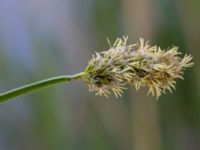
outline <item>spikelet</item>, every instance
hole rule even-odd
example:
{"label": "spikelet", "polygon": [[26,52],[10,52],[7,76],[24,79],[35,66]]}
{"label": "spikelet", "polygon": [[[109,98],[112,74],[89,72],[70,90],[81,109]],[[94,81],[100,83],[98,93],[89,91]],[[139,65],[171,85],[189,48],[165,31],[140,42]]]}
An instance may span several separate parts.
{"label": "spikelet", "polygon": [[182,53],[178,52],[178,47],[173,47],[167,51],[163,50],[159,47],[155,46],[151,46],[141,38],[139,42],[135,44],[127,44],[128,37],[123,37],[116,40],[112,46],[110,43],[110,49],[93,55],[87,66],[85,70],[86,75],[83,80],[88,84],[90,91],[95,91],[97,95],[103,95],[108,97],[112,90],[116,97],[122,96],[123,92],[126,88],[126,84],[130,84],[134,86],[137,91],[142,87],[148,87],[148,94],[151,94],[157,98],[161,96],[161,94],[166,92],[166,89],[172,93],[172,89],[175,89],[176,79],[180,78],[183,79],[183,75],[185,68],[193,66],[191,55],[186,55],[182,58],[178,56]]}

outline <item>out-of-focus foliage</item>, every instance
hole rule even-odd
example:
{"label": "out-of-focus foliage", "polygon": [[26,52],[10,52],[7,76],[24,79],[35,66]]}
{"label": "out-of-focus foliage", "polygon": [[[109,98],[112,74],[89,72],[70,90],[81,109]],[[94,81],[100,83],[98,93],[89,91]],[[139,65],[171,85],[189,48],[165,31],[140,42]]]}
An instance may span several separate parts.
{"label": "out-of-focus foliage", "polygon": [[0,105],[0,150],[63,150],[67,149],[74,150],[127,150],[131,149],[140,150],[200,150],[200,71],[199,67],[200,29],[200,0],[183,1],[179,0],[101,0],[29,0],[0,0],[0,91],[4,91],[33,81],[62,74],[69,74],[82,71],[95,51],[100,51],[110,48],[106,41],[107,36],[113,41],[118,37],[129,34],[129,41],[134,44],[141,36],[150,41],[152,45],[160,45],[164,50],[174,45],[179,47],[182,52],[190,54],[194,56],[195,65],[186,71],[184,81],[179,80],[174,93],[161,96],[157,102],[154,97],[146,96],[146,89],[136,92],[133,87],[126,91],[123,98],[117,99],[113,97],[108,98],[94,96],[94,93],[89,93],[87,87],[81,82],[73,82],[68,85],[62,85],[44,90],[30,95],[18,98],[14,101]]}

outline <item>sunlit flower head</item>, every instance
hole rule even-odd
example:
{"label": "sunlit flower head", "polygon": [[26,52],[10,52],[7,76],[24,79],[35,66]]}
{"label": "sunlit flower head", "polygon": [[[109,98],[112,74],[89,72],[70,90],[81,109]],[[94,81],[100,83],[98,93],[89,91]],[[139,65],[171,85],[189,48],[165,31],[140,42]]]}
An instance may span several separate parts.
{"label": "sunlit flower head", "polygon": [[172,89],[175,89],[176,79],[180,78],[183,79],[183,75],[185,68],[193,66],[191,55],[185,55],[182,59],[180,56],[181,52],[178,52],[178,47],[173,47],[167,50],[163,50],[159,47],[155,46],[151,46],[141,38],[139,42],[135,44],[127,44],[128,37],[124,37],[122,38],[118,38],[110,48],[109,50],[100,52],[93,55],[87,66],[85,70],[86,76],[83,78],[88,85],[90,91],[95,91],[97,95],[103,95],[108,97],[112,90],[116,97],[121,96],[126,87],[127,84],[133,85],[137,90],[143,87],[148,87],[148,94],[151,94],[157,98],[168,90],[168,91],[172,92]]}

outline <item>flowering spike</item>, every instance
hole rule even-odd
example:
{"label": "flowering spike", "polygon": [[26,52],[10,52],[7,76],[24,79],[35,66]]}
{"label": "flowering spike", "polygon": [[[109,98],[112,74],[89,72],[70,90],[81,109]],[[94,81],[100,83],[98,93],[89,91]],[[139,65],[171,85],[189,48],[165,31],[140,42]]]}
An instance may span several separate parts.
{"label": "flowering spike", "polygon": [[84,78],[85,82],[88,84],[90,91],[96,91],[96,95],[103,95],[107,97],[112,90],[114,94],[117,97],[121,96],[127,84],[130,84],[134,86],[136,90],[140,89],[142,87],[148,87],[148,94],[152,94],[154,96],[158,99],[162,93],[166,93],[167,89],[171,94],[173,89],[175,89],[176,79],[180,78],[183,79],[183,71],[188,67],[190,67],[194,64],[190,61],[192,60],[192,56],[187,54],[182,58],[178,56],[182,53],[178,52],[178,47],[173,47],[167,50],[163,50],[159,47],[155,46],[151,47],[143,38],[140,38],[139,43],[127,45],[128,37],[118,38],[117,39],[112,46],[110,42],[107,38],[110,48],[109,50],[98,53],[94,56],[93,56],[85,70],[86,75]]}

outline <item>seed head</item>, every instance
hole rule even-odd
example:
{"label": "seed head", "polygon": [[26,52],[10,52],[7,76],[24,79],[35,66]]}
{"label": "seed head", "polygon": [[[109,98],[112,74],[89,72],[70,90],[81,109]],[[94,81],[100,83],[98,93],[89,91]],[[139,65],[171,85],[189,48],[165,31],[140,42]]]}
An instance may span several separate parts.
{"label": "seed head", "polygon": [[122,38],[118,38],[110,48],[109,50],[100,52],[93,55],[87,66],[85,70],[86,76],[83,78],[88,85],[90,91],[95,91],[97,95],[103,95],[108,97],[112,90],[116,97],[121,96],[126,87],[127,84],[132,84],[137,90],[143,87],[148,87],[148,94],[151,94],[157,98],[163,93],[167,90],[172,92],[172,89],[175,89],[176,79],[180,78],[183,79],[183,75],[185,68],[193,66],[191,55],[186,55],[182,58],[178,56],[182,53],[178,52],[178,47],[173,47],[167,50],[163,50],[159,47],[155,46],[151,46],[141,38],[139,42],[135,44],[127,44],[128,37],[124,37]]}

